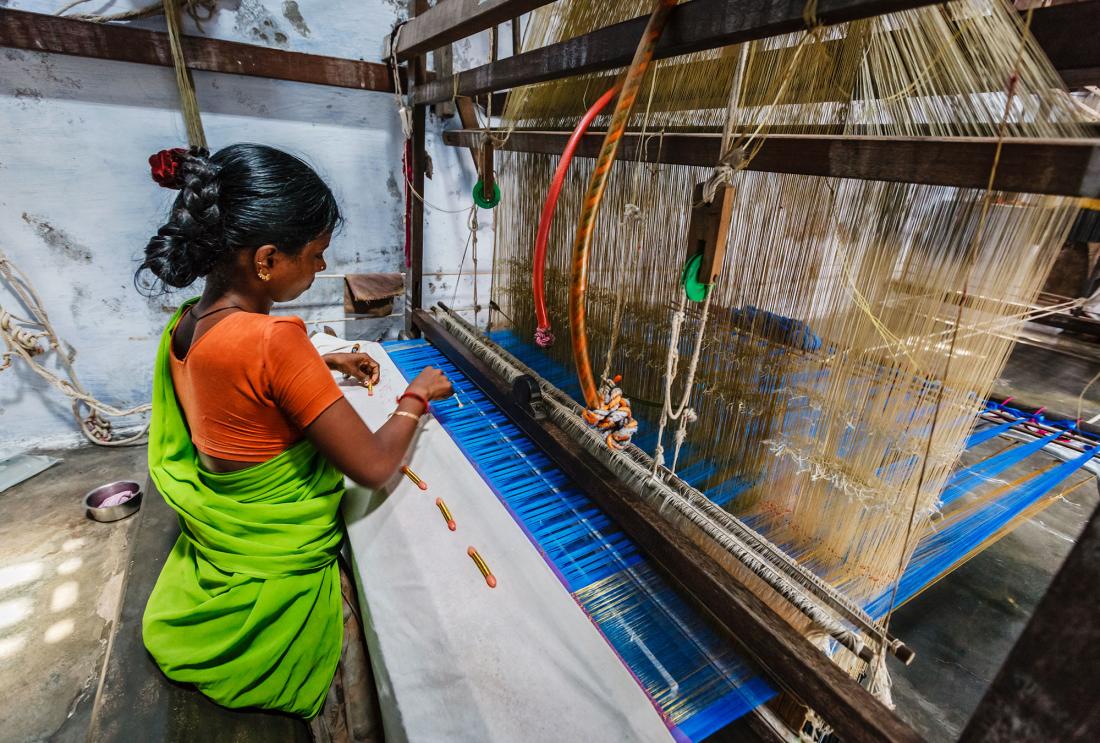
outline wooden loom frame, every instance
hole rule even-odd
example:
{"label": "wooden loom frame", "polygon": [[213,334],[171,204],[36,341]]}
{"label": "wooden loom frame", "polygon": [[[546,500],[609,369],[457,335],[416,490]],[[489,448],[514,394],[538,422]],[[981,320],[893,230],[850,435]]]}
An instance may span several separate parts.
{"label": "wooden loom frame", "polygon": [[[713,565],[645,505],[625,497],[616,476],[577,447],[555,424],[536,418],[477,357],[423,309],[423,202],[414,198],[410,223],[410,332],[425,335],[502,409],[568,476],[573,477],[750,656],[763,661],[774,678],[822,716],[845,741],[916,740],[919,736],[781,620],[741,583]],[[429,9],[426,0],[412,0],[414,15],[403,27],[394,56],[411,64],[412,144],[412,186],[422,195],[424,187],[426,105],[455,99],[469,109],[469,95],[496,95],[512,87],[624,66],[630,58],[647,18],[638,18],[557,43],[430,82],[422,54],[522,15],[553,0],[443,0]],[[1085,739],[1100,732],[1100,715],[1085,684],[1052,670],[1046,643],[1064,615],[1078,616],[1075,647],[1087,646],[1094,670],[1099,663],[1100,626],[1091,620],[1087,582],[1097,575],[1100,562],[1100,507],[1049,591],[1061,587],[1057,600],[1046,596],[963,734],[963,740],[994,740],[1015,724],[1048,724]],[[985,188],[997,142],[988,138],[926,138],[770,135],[753,164],[755,170]],[[658,59],[802,29],[803,0],[693,0],[676,7],[657,50]],[[1100,139],[1078,140],[1011,140],[1004,143],[996,188],[1097,198],[1100,194]],[[1100,45],[1079,42],[1100,37],[1100,0],[1090,0],[1035,11],[1031,29],[1069,86],[1100,82]],[[818,0],[816,17],[827,25],[931,4],[936,0]],[[676,134],[665,136],[659,161],[709,166],[717,161],[718,139],[712,135]],[[560,153],[569,132],[535,132],[515,130],[503,147],[513,151]],[[753,735],[768,739],[777,733],[752,714],[746,724],[716,734],[717,738]],[[446,145],[477,148],[482,132],[469,129],[445,132]],[[619,153],[622,160],[654,159],[629,135]],[[577,156],[595,156],[602,133],[584,138]],[[1034,668],[1044,684],[1039,694],[1026,682]],[[1067,722],[1083,717],[1087,723],[1075,729]],[[469,111],[462,122],[471,126]]]}

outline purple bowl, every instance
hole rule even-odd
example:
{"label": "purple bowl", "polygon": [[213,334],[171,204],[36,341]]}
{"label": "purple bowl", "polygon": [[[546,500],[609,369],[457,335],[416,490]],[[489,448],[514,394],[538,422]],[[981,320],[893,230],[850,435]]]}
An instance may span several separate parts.
{"label": "purple bowl", "polygon": [[[143,493],[139,484],[132,481],[118,481],[95,488],[84,496],[83,503],[88,517],[94,520],[102,522],[112,522],[126,518],[137,512],[140,508]],[[128,498],[122,499],[118,497],[128,492],[134,494]]]}

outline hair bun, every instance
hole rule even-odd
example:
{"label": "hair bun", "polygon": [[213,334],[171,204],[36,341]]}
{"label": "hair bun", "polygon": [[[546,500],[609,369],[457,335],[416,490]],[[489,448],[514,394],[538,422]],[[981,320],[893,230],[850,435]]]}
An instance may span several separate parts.
{"label": "hair bun", "polygon": [[183,182],[180,166],[189,152],[183,148],[173,148],[160,151],[149,157],[152,179],[161,187],[178,190],[182,188]]}

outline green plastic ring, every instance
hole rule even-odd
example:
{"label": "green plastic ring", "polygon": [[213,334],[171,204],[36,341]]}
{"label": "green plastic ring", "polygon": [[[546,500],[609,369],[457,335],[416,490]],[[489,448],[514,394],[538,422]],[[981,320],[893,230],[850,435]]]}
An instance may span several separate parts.
{"label": "green plastic ring", "polygon": [[492,196],[487,198],[483,192],[483,183],[480,178],[473,187],[473,199],[476,205],[481,208],[491,209],[500,203],[501,196],[501,191],[498,183],[494,182]]}
{"label": "green plastic ring", "polygon": [[711,285],[700,282],[698,276],[698,271],[703,259],[703,254],[697,254],[689,259],[684,266],[681,277],[681,281],[688,299],[694,302],[700,302],[705,299],[710,289]]}

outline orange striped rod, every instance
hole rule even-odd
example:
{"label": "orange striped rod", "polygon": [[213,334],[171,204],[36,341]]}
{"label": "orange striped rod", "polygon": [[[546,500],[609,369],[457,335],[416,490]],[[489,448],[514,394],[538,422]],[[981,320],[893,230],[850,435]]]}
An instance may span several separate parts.
{"label": "orange striped rod", "polygon": [[573,356],[581,389],[585,399],[586,407],[593,408],[599,403],[597,388],[590,363],[585,320],[585,297],[587,286],[587,270],[593,230],[606,185],[608,175],[646,73],[652,60],[654,49],[676,0],[656,0],[648,23],[624,80],[618,100],[584,199],[573,248],[569,304],[570,326]]}

